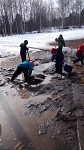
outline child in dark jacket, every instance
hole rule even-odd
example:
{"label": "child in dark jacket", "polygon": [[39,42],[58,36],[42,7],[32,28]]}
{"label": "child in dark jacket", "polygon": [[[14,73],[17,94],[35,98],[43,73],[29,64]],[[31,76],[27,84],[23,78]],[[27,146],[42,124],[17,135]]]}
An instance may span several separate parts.
{"label": "child in dark jacket", "polygon": [[58,47],[61,52],[62,52],[63,46],[65,47],[65,43],[64,39],[62,35],[58,35],[60,36],[54,40],[58,42]]}
{"label": "child in dark jacket", "polygon": [[[62,67],[64,63],[64,54],[59,50],[61,49],[57,48],[55,53],[53,53],[51,59],[52,61],[56,61],[55,62],[56,73],[62,74]],[[52,51],[50,52],[52,53]]]}
{"label": "child in dark jacket", "polygon": [[28,54],[28,58],[30,61],[30,58],[28,50],[29,50],[27,46],[26,46],[28,43],[27,39],[26,41],[25,39],[23,44],[22,42],[20,45],[20,54],[22,61],[22,62],[26,60],[26,51]]}

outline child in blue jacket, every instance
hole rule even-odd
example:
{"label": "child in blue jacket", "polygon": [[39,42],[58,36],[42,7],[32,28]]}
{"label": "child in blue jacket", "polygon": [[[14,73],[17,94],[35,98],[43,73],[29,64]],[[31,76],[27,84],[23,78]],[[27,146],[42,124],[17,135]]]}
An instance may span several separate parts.
{"label": "child in blue jacket", "polygon": [[[64,63],[64,54],[59,50],[61,49],[57,48],[55,53],[53,54],[52,55],[51,60],[54,61],[55,61],[56,74],[57,73],[62,74],[62,67]],[[52,52],[51,51],[51,53],[52,53]]]}
{"label": "child in blue jacket", "polygon": [[25,81],[26,83],[28,81],[28,77],[30,77],[32,73],[33,67],[34,65],[32,61],[29,61],[27,60],[19,64],[11,79],[11,82],[13,82],[15,78],[23,72],[24,73]]}

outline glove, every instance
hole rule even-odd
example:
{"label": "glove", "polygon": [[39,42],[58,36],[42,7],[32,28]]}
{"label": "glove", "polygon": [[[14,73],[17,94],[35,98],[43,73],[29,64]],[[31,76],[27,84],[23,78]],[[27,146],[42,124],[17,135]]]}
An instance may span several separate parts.
{"label": "glove", "polygon": [[57,39],[56,37],[55,41],[59,40]]}
{"label": "glove", "polygon": [[27,46],[26,49],[28,53],[29,48]]}

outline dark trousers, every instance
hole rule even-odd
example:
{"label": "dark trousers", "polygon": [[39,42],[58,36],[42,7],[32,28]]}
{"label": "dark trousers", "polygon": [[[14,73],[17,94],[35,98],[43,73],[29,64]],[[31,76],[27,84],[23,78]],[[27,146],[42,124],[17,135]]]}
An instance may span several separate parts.
{"label": "dark trousers", "polygon": [[26,59],[26,55],[21,55],[22,62],[24,62]]}
{"label": "dark trousers", "polygon": [[11,79],[11,81],[14,81],[15,78],[23,72],[24,74],[25,80],[27,83],[28,77],[28,69],[27,69],[23,67],[20,66],[18,67],[17,68],[13,75]]}
{"label": "dark trousers", "polygon": [[62,48],[64,47],[59,46],[59,51],[62,52]]}
{"label": "dark trousers", "polygon": [[62,65],[58,63],[55,64],[56,69],[56,73],[62,74]]}
{"label": "dark trousers", "polygon": [[57,50],[56,59],[56,64],[55,65],[56,69],[56,73],[62,74],[62,64],[63,60],[62,49],[61,48],[62,48],[62,47]]}
{"label": "dark trousers", "polygon": [[83,57],[82,57],[79,55],[77,55],[77,57],[74,61],[73,59],[74,64],[80,61],[81,61],[82,66],[83,64]]}

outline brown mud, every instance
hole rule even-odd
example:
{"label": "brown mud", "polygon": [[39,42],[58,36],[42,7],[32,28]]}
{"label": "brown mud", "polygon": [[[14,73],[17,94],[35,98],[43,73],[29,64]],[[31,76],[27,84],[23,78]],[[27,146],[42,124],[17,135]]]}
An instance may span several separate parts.
{"label": "brown mud", "polygon": [[[77,49],[76,48],[81,44],[84,43],[84,38],[82,39],[70,40],[66,40],[65,43],[66,43],[66,47],[73,48]],[[52,46],[56,44],[55,42],[54,42],[49,44]]]}
{"label": "brown mud", "polygon": [[[84,114],[83,109],[84,85],[84,69],[79,62],[77,65],[72,64],[73,66],[73,70],[71,74],[67,74],[65,71],[63,76],[56,74],[54,68],[54,64],[50,63],[50,59],[51,55],[49,51],[41,51],[30,55],[31,59],[35,61],[35,66],[33,76],[34,76],[33,81],[30,81],[29,84],[23,82],[22,74],[16,79],[14,83],[10,83],[10,79],[17,65],[21,61],[19,56],[15,57],[6,58],[5,60],[1,61],[0,74],[0,124],[2,129],[0,143],[0,150],[38,150],[78,150],[79,148],[78,138],[77,131],[77,118],[76,111],[82,109],[81,117],[83,118]],[[80,92],[78,100],[78,103],[75,102],[74,93],[76,93],[76,87],[78,86],[80,90],[77,91],[77,93]],[[64,52],[66,63],[69,58],[72,63],[72,57],[68,56],[71,53]],[[68,41],[68,45],[72,45],[72,47],[78,43],[72,44],[72,41]],[[78,42],[77,40],[73,43]]]}

